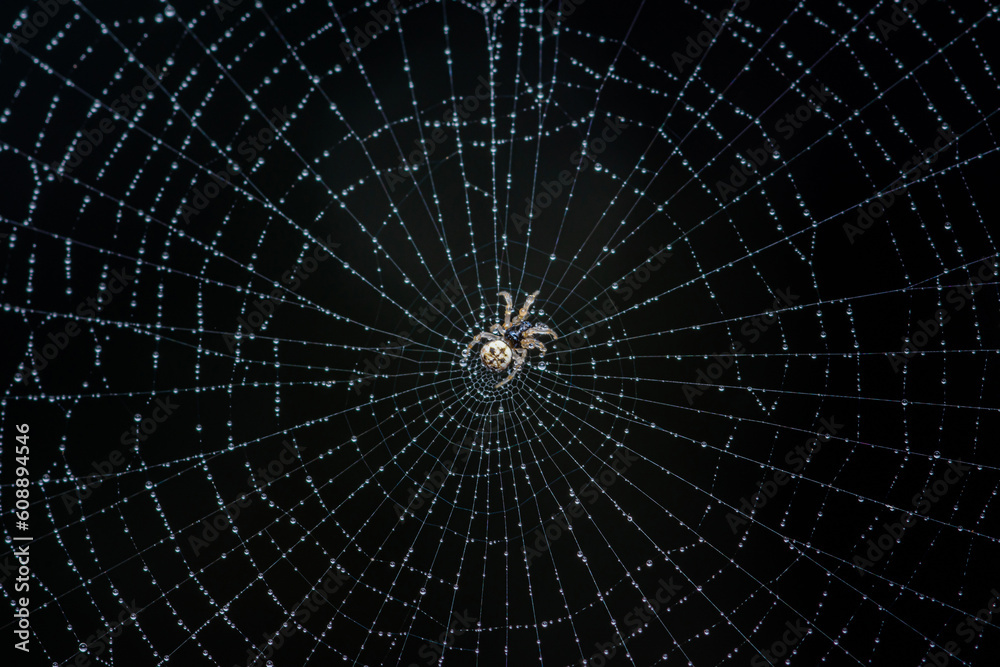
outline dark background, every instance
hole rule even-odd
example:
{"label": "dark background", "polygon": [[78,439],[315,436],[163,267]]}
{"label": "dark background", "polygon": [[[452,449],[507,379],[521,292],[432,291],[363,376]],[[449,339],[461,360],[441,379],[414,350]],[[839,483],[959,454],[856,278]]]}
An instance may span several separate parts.
{"label": "dark background", "polygon": [[[682,588],[607,664],[747,665],[798,619],[813,630],[787,659],[794,665],[919,665],[935,644],[964,641],[955,627],[989,602],[997,577],[997,288],[987,284],[959,311],[945,301],[996,250],[997,24],[986,3],[928,3],[886,41],[877,27],[893,10],[873,3],[750,3],[698,61],[679,72],[673,59],[727,4],[586,0],[554,29],[536,2],[504,7],[462,2],[403,2],[401,16],[348,63],[339,45],[384,4],[243,2],[227,13],[197,2],[66,5],[17,53],[8,44],[0,54],[0,175],[3,359],[2,501],[7,558],[13,531],[14,424],[32,426],[32,655],[24,664],[73,664],[89,636],[107,633],[127,602],[142,610],[91,664],[246,664],[247,653],[285,625],[295,632],[270,658],[276,664],[424,665],[456,612],[477,619],[443,654],[448,665],[579,664],[626,627],[626,616],[670,578]],[[503,388],[476,362],[458,364],[471,337],[497,320],[499,291],[540,292],[535,311],[561,338]],[[851,561],[956,460],[974,467],[865,575]],[[844,231],[861,205],[896,181],[909,157],[932,144],[943,122],[960,138],[853,244]],[[725,515],[788,464],[784,456],[815,434],[826,417],[843,429],[735,536]],[[527,229],[509,218],[572,163],[572,154],[617,117],[629,125]],[[637,458],[550,548],[526,565],[524,550],[622,450]],[[389,185],[401,155],[475,91],[481,75],[493,80],[493,107],[481,103],[403,183]],[[771,139],[780,150],[725,203],[717,190],[738,157]],[[939,308],[952,308],[946,328],[897,374],[887,358]],[[181,206],[229,160],[245,172],[187,223]],[[47,171],[106,117],[116,128],[61,182]],[[293,116],[248,171],[237,147],[285,106]],[[106,108],[163,64],[162,87],[126,122]],[[80,318],[75,309],[124,267],[138,277],[97,316]],[[776,121],[804,106],[814,84],[828,87],[831,97],[790,139],[773,130]],[[1000,635],[992,623],[947,664],[993,665]],[[689,403],[684,389],[737,341],[744,350],[716,384]],[[231,349],[225,339],[274,287],[281,296],[263,327]],[[340,246],[294,291],[280,280],[326,237]],[[158,398],[179,406],[138,448],[122,445],[122,433],[153,413]],[[205,548],[192,548],[208,520],[247,491],[250,505]],[[45,368],[31,372],[31,358],[71,320],[83,329]],[[331,571],[345,582],[304,622],[294,611]],[[279,459],[287,440],[302,454],[255,494],[246,477]],[[770,309],[780,289],[798,296],[755,341],[740,329]],[[125,460],[69,512],[65,503],[117,449]],[[663,243],[672,253],[627,299],[621,285]],[[453,281],[462,287],[422,328],[411,321]],[[401,522],[397,512],[426,481],[434,493]],[[590,329],[587,313],[611,300],[616,314]],[[4,32],[14,32],[19,6],[3,8]],[[458,457],[444,485],[427,481]],[[492,65],[486,31],[496,34]]]}

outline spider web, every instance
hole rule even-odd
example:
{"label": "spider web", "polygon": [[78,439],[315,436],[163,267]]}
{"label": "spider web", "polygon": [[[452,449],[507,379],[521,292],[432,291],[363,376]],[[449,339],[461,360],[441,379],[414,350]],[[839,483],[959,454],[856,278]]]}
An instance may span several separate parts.
{"label": "spider web", "polygon": [[[815,664],[992,665],[1000,650],[989,602],[996,597],[997,263],[997,8],[987,2],[892,3],[510,2],[132,2],[73,2],[5,8],[0,144],[3,269],[0,286],[9,378],[2,400],[3,596],[15,610],[15,424],[30,424],[31,652],[25,664],[641,665]],[[465,347],[503,317],[503,290],[519,305],[538,290],[529,319],[558,333],[505,385]]]}

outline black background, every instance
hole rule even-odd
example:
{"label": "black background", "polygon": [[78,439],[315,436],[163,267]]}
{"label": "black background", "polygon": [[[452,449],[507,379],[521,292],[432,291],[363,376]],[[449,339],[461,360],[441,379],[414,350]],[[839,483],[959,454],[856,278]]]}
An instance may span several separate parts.
{"label": "black background", "polygon": [[[73,664],[87,636],[104,634],[131,600],[142,612],[92,664],[245,664],[247,651],[288,622],[296,631],[273,656],[274,664],[422,665],[453,613],[467,611],[482,624],[459,635],[444,656],[449,665],[579,664],[624,626],[627,614],[671,577],[682,589],[608,664],[747,665],[799,618],[814,629],[788,659],[795,665],[919,665],[935,644],[962,640],[955,626],[988,603],[997,576],[997,289],[987,284],[899,374],[887,359],[996,251],[997,26],[985,3],[928,3],[886,41],[877,34],[892,8],[858,3],[750,3],[705,55],[679,72],[673,58],[726,4],[585,1],[562,20],[558,35],[534,2],[519,29],[518,8],[459,2],[405,2],[399,18],[347,63],[339,45],[383,6],[245,1],[219,18],[214,5],[176,1],[176,17],[154,2],[66,5],[19,53],[7,45],[0,56],[0,146],[2,259],[4,536],[13,531],[14,424],[32,427],[32,664]],[[523,297],[539,289],[538,316],[561,334],[542,369],[536,356],[504,389],[476,362],[458,365],[472,335],[495,321],[502,288]],[[863,575],[851,562],[921,489],[942,477],[950,460],[976,464],[885,558]],[[166,66],[161,89],[60,182],[46,170],[111,113],[107,107],[157,65]],[[894,183],[909,157],[932,144],[943,122],[960,138],[853,244],[842,226],[858,219],[856,207]],[[523,551],[588,481],[598,478],[620,447],[638,458],[578,522],[527,568]],[[725,515],[787,464],[784,455],[814,435],[825,417],[844,427],[736,536]],[[245,165],[236,148],[286,106],[293,118],[245,175],[187,223],[181,207],[228,160]],[[618,117],[629,126],[530,226],[519,230],[511,219],[544,182],[556,181],[582,143]],[[339,246],[234,354],[225,338],[282,277],[327,236]],[[406,181],[390,188],[388,174],[451,106],[474,94],[480,75],[493,80],[493,109],[481,103]],[[244,491],[251,472],[276,460],[287,439],[303,451],[211,544],[195,553],[190,538]],[[772,139],[780,150],[724,204],[717,187],[740,155]],[[457,468],[431,502],[399,522],[396,505],[457,454]],[[79,318],[75,307],[125,267],[138,277],[96,317]],[[121,445],[121,433],[152,412],[159,397],[180,406],[134,451]],[[737,363],[690,405],[684,390],[736,341],[745,347]],[[772,130],[778,120],[802,107],[816,84],[832,91],[820,110],[787,140]],[[346,582],[299,627],[289,617],[333,567]],[[126,460],[71,512],[63,499],[117,449]],[[630,298],[613,287],[665,243],[672,254]],[[994,664],[1000,635],[991,624],[957,655],[966,665]],[[71,320],[83,329],[44,369],[31,373],[31,357]],[[769,310],[780,289],[798,298],[752,343],[740,327]],[[408,321],[454,281],[463,286],[454,303],[421,328]],[[617,314],[570,342],[609,298]],[[484,11],[499,44],[491,67]],[[388,363],[359,386],[366,361]],[[12,31],[20,7],[8,6],[2,23]]]}

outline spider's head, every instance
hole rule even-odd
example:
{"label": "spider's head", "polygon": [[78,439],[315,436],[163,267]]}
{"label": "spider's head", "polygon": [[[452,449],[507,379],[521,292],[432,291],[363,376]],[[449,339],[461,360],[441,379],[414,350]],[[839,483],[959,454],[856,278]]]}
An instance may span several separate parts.
{"label": "spider's head", "polygon": [[505,341],[508,345],[515,349],[519,347],[522,335],[522,333],[532,326],[530,322],[520,322],[522,323],[512,325],[503,329],[503,334],[506,340]]}
{"label": "spider's head", "polygon": [[493,340],[484,345],[481,352],[481,357],[484,364],[489,368],[495,371],[502,371],[509,365],[513,357],[512,351],[509,345],[500,340]]}

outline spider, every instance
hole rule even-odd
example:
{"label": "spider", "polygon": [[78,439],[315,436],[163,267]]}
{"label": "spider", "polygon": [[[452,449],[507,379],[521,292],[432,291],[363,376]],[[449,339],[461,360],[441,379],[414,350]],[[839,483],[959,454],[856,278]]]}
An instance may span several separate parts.
{"label": "spider", "polygon": [[539,290],[529,295],[515,317],[510,319],[514,304],[510,293],[504,291],[499,293],[506,301],[504,324],[496,323],[490,328],[490,332],[481,332],[476,335],[463,354],[467,357],[472,349],[482,339],[490,341],[481,349],[481,358],[485,366],[496,372],[504,371],[513,361],[513,369],[508,377],[494,386],[498,388],[508,382],[518,373],[525,362],[529,349],[538,349],[543,356],[546,351],[546,346],[533,337],[537,335],[547,335],[555,339],[559,336],[545,324],[533,324],[526,319]]}

